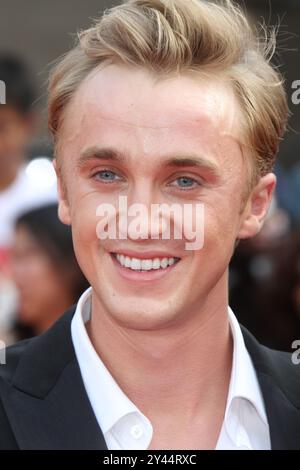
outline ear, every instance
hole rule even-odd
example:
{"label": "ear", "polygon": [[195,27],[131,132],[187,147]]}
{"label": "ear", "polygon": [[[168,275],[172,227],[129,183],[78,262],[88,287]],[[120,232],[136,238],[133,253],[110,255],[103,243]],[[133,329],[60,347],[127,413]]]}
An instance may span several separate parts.
{"label": "ear", "polygon": [[250,238],[256,235],[262,227],[269,208],[274,190],[276,186],[276,176],[272,173],[268,173],[267,175],[263,176],[252,190],[243,212],[241,224],[237,237],[240,239]]}
{"label": "ear", "polygon": [[57,177],[58,202],[58,216],[61,222],[67,225],[71,225],[70,207],[69,204],[67,197],[65,185],[62,174],[61,168],[56,159],[54,159],[53,164]]}

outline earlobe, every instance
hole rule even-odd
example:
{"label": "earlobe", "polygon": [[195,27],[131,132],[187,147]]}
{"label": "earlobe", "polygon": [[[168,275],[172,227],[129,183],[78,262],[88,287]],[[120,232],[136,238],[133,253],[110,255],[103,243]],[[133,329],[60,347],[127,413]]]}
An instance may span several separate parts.
{"label": "earlobe", "polygon": [[67,225],[71,225],[71,221],[69,207],[64,200],[59,200],[58,209],[58,216],[61,222]]}
{"label": "earlobe", "polygon": [[250,238],[258,234],[262,227],[270,205],[276,184],[276,177],[273,173],[269,173],[262,177],[252,191],[243,213],[241,225],[238,234],[238,239],[243,239]]}
{"label": "earlobe", "polygon": [[57,178],[58,201],[58,216],[61,222],[67,225],[71,225],[70,209],[66,193],[65,185],[63,181],[63,176],[62,178],[61,170],[55,158],[54,162],[53,160],[53,165],[56,172]]}

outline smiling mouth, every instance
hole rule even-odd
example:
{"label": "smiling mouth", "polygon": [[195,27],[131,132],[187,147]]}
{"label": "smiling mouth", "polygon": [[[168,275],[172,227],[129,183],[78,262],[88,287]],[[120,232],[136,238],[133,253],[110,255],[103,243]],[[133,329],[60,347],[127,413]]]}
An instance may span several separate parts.
{"label": "smiling mouth", "polygon": [[161,271],[166,269],[176,264],[181,260],[177,257],[157,257],[144,259],[131,257],[121,254],[112,252],[111,254],[118,263],[122,267],[132,271],[138,272]]}

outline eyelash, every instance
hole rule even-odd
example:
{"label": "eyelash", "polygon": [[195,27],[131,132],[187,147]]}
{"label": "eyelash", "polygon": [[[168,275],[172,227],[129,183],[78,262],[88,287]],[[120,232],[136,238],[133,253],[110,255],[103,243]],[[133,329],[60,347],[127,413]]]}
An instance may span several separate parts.
{"label": "eyelash", "polygon": [[[194,178],[186,175],[182,175],[178,176],[169,183],[168,182],[168,186],[172,186],[171,183],[177,180],[182,179],[187,179],[193,181],[196,185],[200,187],[202,184]],[[111,173],[121,178],[114,170],[106,169],[102,169],[93,174],[92,177],[96,179],[101,173]],[[190,191],[196,189],[194,186],[192,188],[190,187],[183,188],[179,186],[176,187],[181,191]],[[105,184],[111,184],[120,180],[106,181],[105,181],[101,179],[101,182]]]}
{"label": "eyelash", "polygon": [[[91,176],[96,179],[97,179],[97,176],[101,174],[99,173],[105,173],[105,172],[109,173],[113,173],[114,175],[119,176],[114,170],[107,169],[103,169],[101,170],[100,170],[96,172]],[[101,180],[102,183],[106,184],[110,184],[116,181],[116,180],[111,181],[107,181]]]}
{"label": "eyelash", "polygon": [[[185,179],[190,180],[195,184],[199,187],[201,186],[201,182],[198,181],[194,178],[190,176],[184,175],[180,175],[182,176],[177,176],[172,182],[176,181],[180,179]],[[178,186],[177,185],[177,189],[178,189],[181,191],[191,191],[195,189],[197,188],[195,186],[191,187],[186,187],[186,188]],[[170,183],[169,186],[172,186]]]}

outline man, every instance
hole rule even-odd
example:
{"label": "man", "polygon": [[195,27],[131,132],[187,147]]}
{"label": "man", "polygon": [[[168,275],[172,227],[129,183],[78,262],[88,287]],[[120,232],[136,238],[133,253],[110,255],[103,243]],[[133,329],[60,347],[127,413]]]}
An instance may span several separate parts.
{"label": "man", "polygon": [[[1,367],[1,448],[29,449],[300,449],[300,372],[288,354],[272,351],[258,344],[249,332],[240,327],[228,304],[228,265],[237,242],[259,232],[268,209],[276,181],[272,168],[279,140],[284,133],[288,111],[285,94],[279,76],[260,50],[243,14],[229,2],[224,5],[195,0],[132,0],[109,11],[90,29],[81,34],[79,44],[65,57],[52,74],[49,91],[49,122],[56,144],[56,166],[60,192],[59,215],[63,222],[72,226],[74,246],[78,261],[91,286],[71,309],[47,332],[38,338],[19,344],[7,351],[7,364]],[[158,221],[151,232],[144,219],[154,204],[174,204],[181,208],[188,206],[193,221],[199,204],[204,208],[204,244],[191,250],[186,247],[187,237],[163,237],[163,220]],[[125,197],[129,208],[141,203],[147,210],[140,224],[144,229],[126,227],[119,211],[115,217],[120,229],[117,236],[103,236],[111,217],[99,228],[103,205],[117,208],[121,197]],[[173,229],[178,221],[173,215],[170,219]]]}

